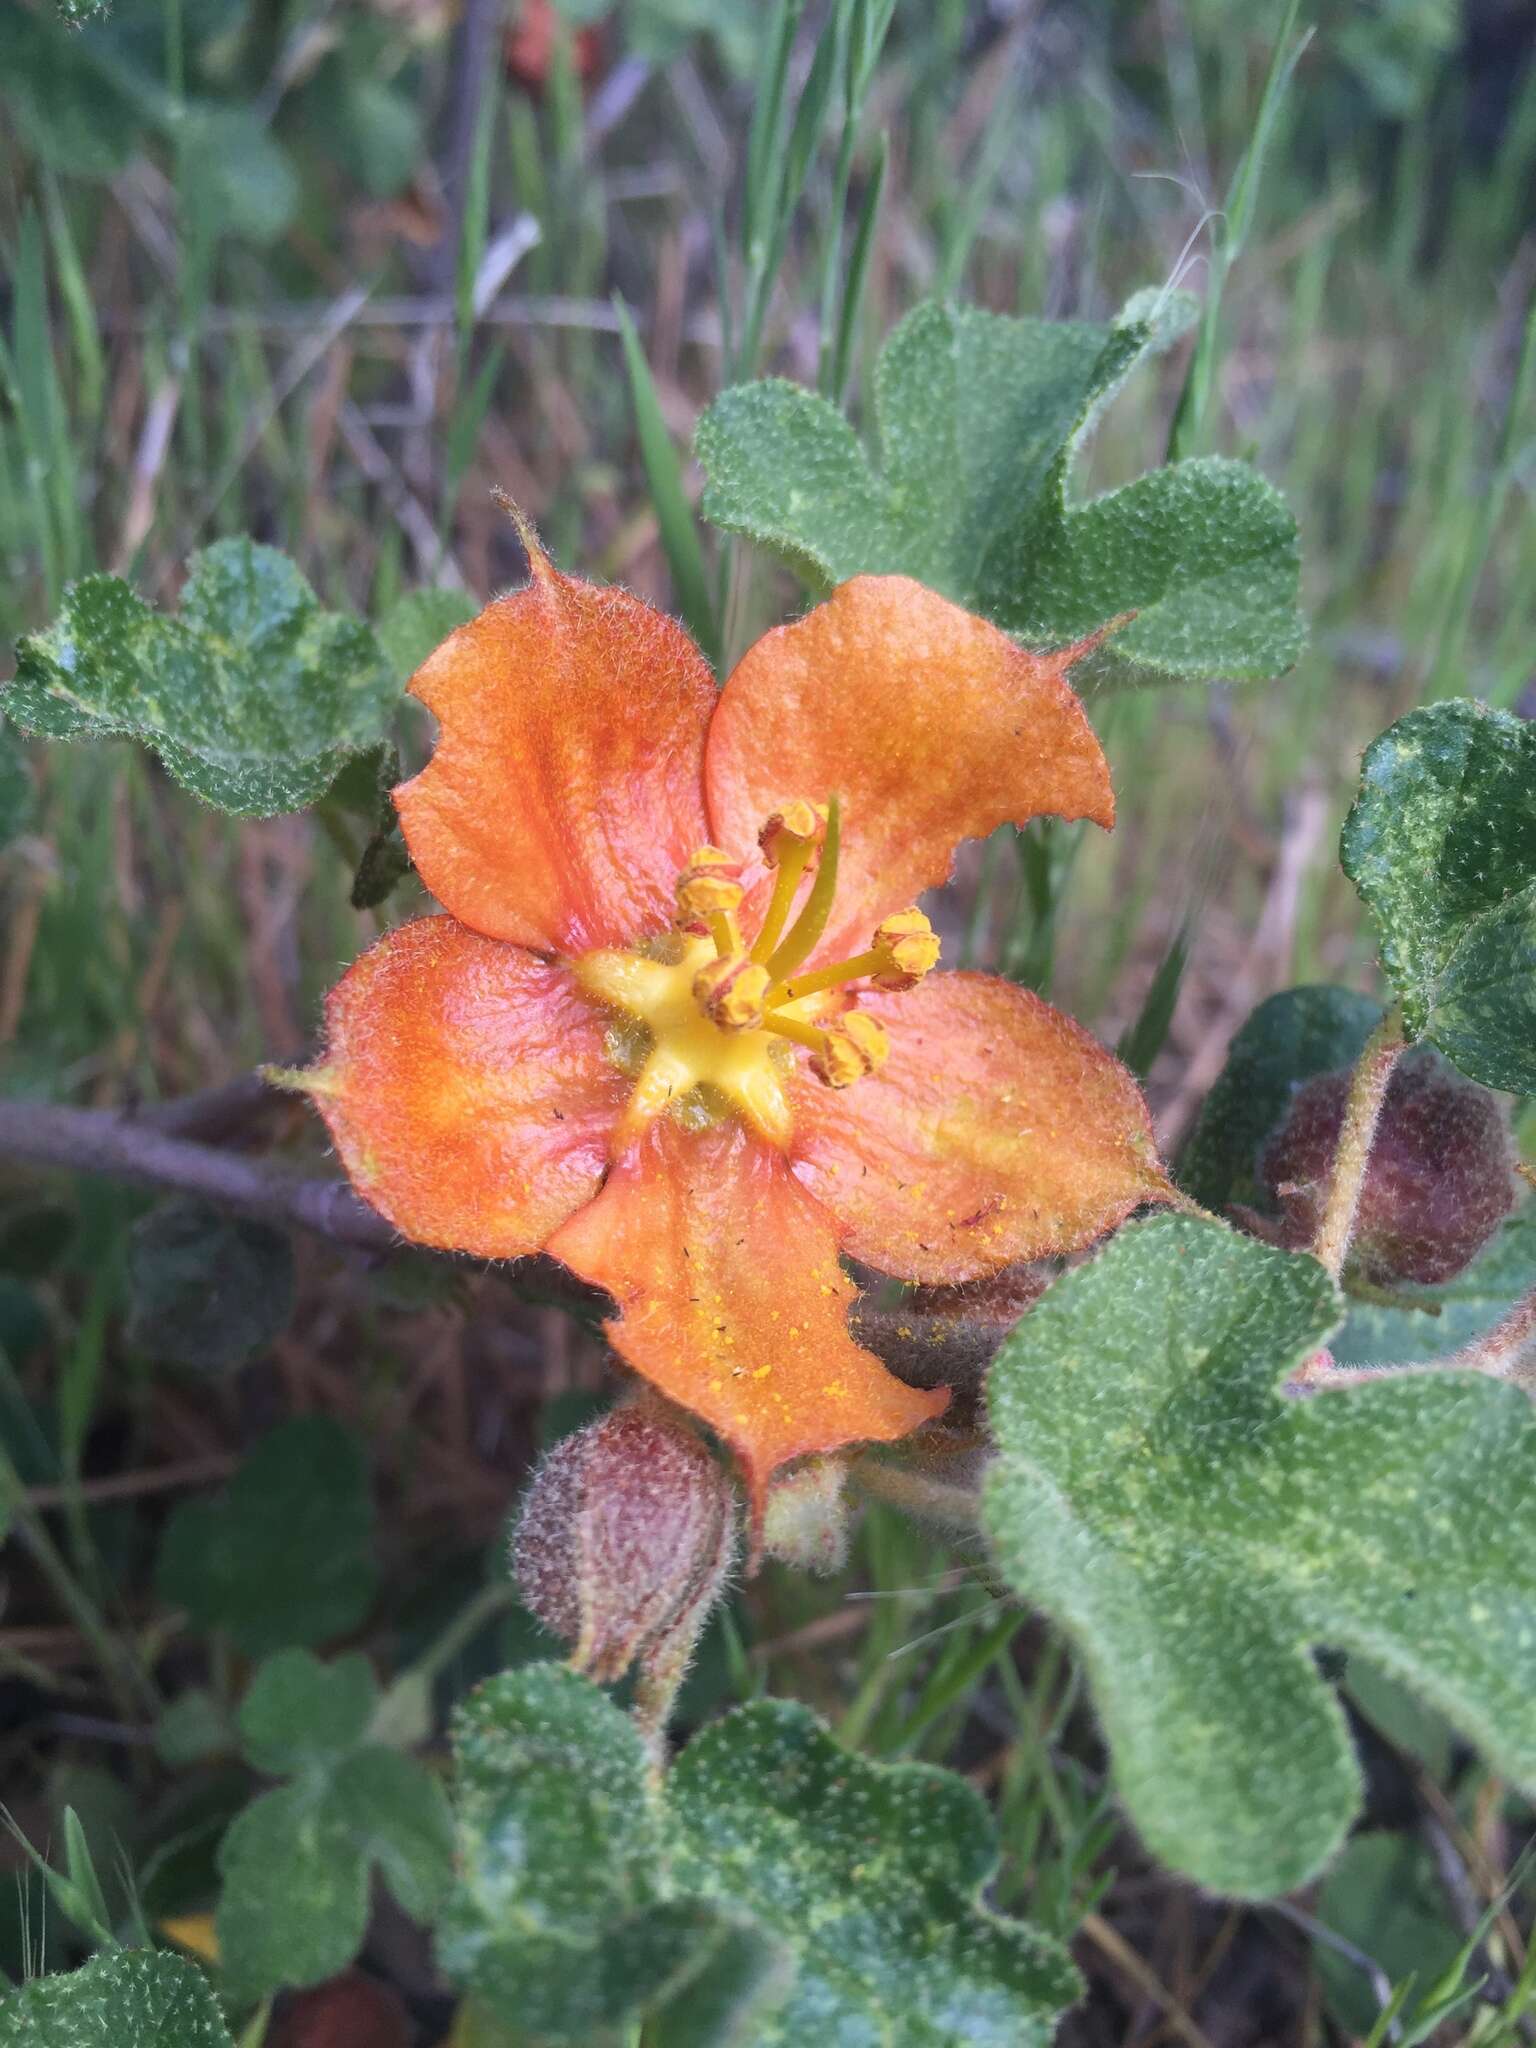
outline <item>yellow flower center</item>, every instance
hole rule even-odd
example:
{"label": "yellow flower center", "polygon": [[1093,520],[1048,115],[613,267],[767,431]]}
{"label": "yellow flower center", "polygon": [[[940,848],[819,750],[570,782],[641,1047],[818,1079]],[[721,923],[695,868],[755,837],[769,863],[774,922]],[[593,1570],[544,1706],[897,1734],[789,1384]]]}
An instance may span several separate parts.
{"label": "yellow flower center", "polygon": [[[841,962],[798,974],[825,931],[835,893],[840,842],[840,805],[835,797],[824,807],[797,800],[766,821],[759,842],[776,882],[759,930],[749,947],[740,935],[741,865],[715,847],[700,848],[677,878],[678,930],[637,948],[594,950],[573,963],[580,986],[615,1013],[608,1054],[635,1082],[619,1130],[621,1140],[637,1135],[655,1117],[666,1112],[703,1125],[734,1113],[774,1143],[787,1140],[792,1118],[785,1084],[793,1070],[793,1044],[810,1050],[812,1072],[829,1087],[844,1087],[881,1067],[890,1051],[884,1027],[874,1017],[849,1006],[825,1019],[827,992],[861,978],[887,990],[913,986],[938,960],[939,942],[921,911],[905,910],[883,921],[867,950]],[[799,886],[814,862],[816,871],[797,917],[790,919]]]}

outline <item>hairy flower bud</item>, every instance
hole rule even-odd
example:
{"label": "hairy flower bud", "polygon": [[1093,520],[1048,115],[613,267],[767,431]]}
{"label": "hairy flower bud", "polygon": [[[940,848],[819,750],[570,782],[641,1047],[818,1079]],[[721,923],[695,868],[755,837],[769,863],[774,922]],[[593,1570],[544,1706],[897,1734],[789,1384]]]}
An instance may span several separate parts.
{"label": "hairy flower bud", "polygon": [[523,1501],[513,1541],[512,1567],[524,1602],[543,1624],[572,1646],[572,1665],[601,1684],[616,1681],[635,1662],[645,1667],[680,1655],[685,1665],[699,1628],[723,1585],[734,1551],[734,1498],[727,1478],[701,1439],[648,1403],[621,1408],[556,1445],[535,1473]]}
{"label": "hairy flower bud", "polygon": [[833,1455],[808,1459],[770,1486],[765,1509],[762,1539],[763,1554],[799,1569],[823,1575],[839,1571],[848,1560],[851,1514],[846,1498],[847,1460]]}
{"label": "hairy flower bud", "polygon": [[[1464,1079],[1430,1048],[1418,1047],[1403,1055],[1390,1079],[1365,1176],[1346,1270],[1371,1285],[1440,1284],[1462,1272],[1510,1212],[1515,1202],[1510,1143],[1502,1110],[1490,1092]],[[1295,1250],[1313,1243],[1324,1208],[1350,1081],[1348,1070],[1314,1078],[1298,1089],[1285,1120],[1262,1149],[1258,1174],[1280,1208],[1278,1240]]]}

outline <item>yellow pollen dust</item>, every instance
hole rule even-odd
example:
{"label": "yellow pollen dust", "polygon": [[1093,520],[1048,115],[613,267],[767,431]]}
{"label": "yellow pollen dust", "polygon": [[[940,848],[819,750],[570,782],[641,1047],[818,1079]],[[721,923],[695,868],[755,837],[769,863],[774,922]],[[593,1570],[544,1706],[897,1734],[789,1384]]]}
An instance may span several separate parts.
{"label": "yellow pollen dust", "polygon": [[[792,1119],[785,1083],[793,1069],[793,1044],[811,1053],[810,1071],[829,1087],[842,1088],[879,1070],[889,1056],[889,1039],[881,1022],[852,1006],[822,1023],[826,992],[862,978],[883,989],[912,988],[936,963],[940,944],[924,914],[914,908],[887,916],[867,952],[801,974],[828,925],[836,884],[841,830],[841,805],[834,795],[824,807],[802,799],[788,802],[767,821],[758,840],[775,882],[759,931],[750,945],[743,943],[737,918],[744,898],[742,865],[718,847],[697,848],[676,882],[677,931],[638,949],[599,948],[573,963],[581,987],[624,1020],[613,1057],[636,1079],[618,1131],[621,1141],[638,1135],[659,1114],[712,1121],[732,1112],[774,1143],[788,1139]],[[793,920],[796,895],[808,872],[810,885]]]}

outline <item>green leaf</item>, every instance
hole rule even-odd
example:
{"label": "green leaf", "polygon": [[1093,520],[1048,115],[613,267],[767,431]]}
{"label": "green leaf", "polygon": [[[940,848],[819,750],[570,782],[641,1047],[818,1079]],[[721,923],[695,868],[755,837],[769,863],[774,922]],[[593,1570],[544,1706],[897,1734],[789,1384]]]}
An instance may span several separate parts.
{"label": "green leaf", "polygon": [[205,1977],[193,1964],[173,1954],[142,1950],[117,1950],[99,1956],[73,1972],[36,1979],[0,2003],[0,2048],[232,2048],[217,1999]]}
{"label": "green leaf", "polygon": [[[1372,1958],[1395,1985],[1411,1977],[1420,1995],[1456,1962],[1462,1939],[1449,1922],[1427,1851],[1415,1838],[1368,1832],[1348,1843],[1322,1886],[1315,1911],[1320,1923]],[[1319,1940],[1313,1946],[1313,1959],[1330,2009],[1351,2035],[1367,2035],[1378,2014],[1380,2004],[1365,1973],[1336,1949]],[[1419,2001],[1411,1996],[1403,2016],[1412,2017]]]}
{"label": "green leaf", "polygon": [[108,180],[124,169],[137,151],[145,126],[146,115],[91,38],[23,5],[0,6],[0,94],[27,148],[46,164],[75,175]]}
{"label": "green leaf", "polygon": [[1076,1971],[1052,1939],[1025,1924],[995,1916],[977,1902],[997,1870],[997,1838],[985,1803],[959,1777],[929,1766],[879,1766],[841,1749],[809,1709],[784,1701],[761,1701],[737,1710],[707,1729],[689,1746],[669,1779],[676,1882],[752,1913],[794,1952],[799,1968],[790,1998],[757,2038],[764,2044],[826,2039],[1017,2048],[1052,2039],[1055,2016],[1079,1994]]}
{"label": "green leaf", "polygon": [[429,1921],[449,1885],[453,1824],[437,1781],[412,1759],[364,1740],[379,1697],[367,1659],[355,1654],[323,1666],[306,1651],[289,1649],[262,1665],[238,1716],[249,1762],[264,1772],[293,1774],[291,1782],[260,1797],[232,1823],[218,1854],[223,1886],[215,1922],[230,1981],[246,1996],[319,1982],[340,1972],[356,1955],[367,1929],[370,1875],[376,1867],[403,1908],[415,1918]]}
{"label": "green leaf", "polygon": [[1512,715],[1456,698],[1410,713],[1387,730],[1365,751],[1359,795],[1345,823],[1341,844],[1342,863],[1377,921],[1386,971],[1399,996],[1408,1033],[1429,1038],[1473,1080],[1521,1094],[1536,1094],[1536,728]]}
{"label": "green leaf", "polygon": [[880,1767],[841,1750],[805,1708],[764,1701],[730,1715],[697,1738],[661,1788],[631,1722],[596,1689],[561,1666],[537,1665],[493,1679],[464,1707],[458,1728],[459,1876],[438,1936],[442,1965],[492,2015],[550,2042],[606,2041],[646,2017],[671,2048],[765,2047],[809,2040],[876,2041],[899,2048],[1047,2042],[1054,2016],[1079,1990],[1069,1959],[1046,1935],[986,1912],[977,1899],[996,1869],[996,1842],[985,1804],[957,1778],[925,1766]]}
{"label": "green leaf", "polygon": [[373,1551],[373,1513],[364,1458],[353,1436],[327,1417],[293,1419],[270,1432],[243,1464],[226,1493],[210,1501],[184,1501],[170,1518],[161,1546],[157,1577],[161,1598],[188,1611],[199,1627],[223,1629],[244,1653],[255,1658],[291,1644],[318,1644],[344,1633],[364,1619],[378,1583]]}
{"label": "green leaf", "polygon": [[1209,458],[1180,463],[1082,505],[1067,499],[1072,461],[1104,406],[1138,363],[1182,333],[1193,313],[1187,298],[1140,294],[1111,325],[1019,320],[933,302],[917,309],[891,335],[875,371],[874,414],[882,465],[877,470],[842,414],[823,398],[777,379],[723,392],[700,422],[697,451],[708,476],[704,516],[774,550],[819,592],[861,573],[906,573],[1035,645],[1063,644],[1134,608],[1139,615],[1093,658],[1095,673],[1128,680],[1272,676],[1295,662],[1304,637],[1297,608],[1299,561],[1294,521],[1274,490],[1246,465]]}
{"label": "green leaf", "polygon": [[232,1216],[194,1198],[163,1202],[133,1226],[128,1251],[129,1309],[126,1334],[134,1348],[174,1364],[214,1374],[230,1370],[272,1343],[285,1327],[293,1308],[295,1283],[292,1248],[285,1234],[262,1223]]}
{"label": "green leaf", "polygon": [[1382,1014],[1381,1004],[1344,988],[1316,984],[1283,991],[1267,999],[1252,1012],[1232,1040],[1224,1068],[1207,1097],[1179,1161],[1177,1179],[1186,1192],[1202,1206],[1219,1212],[1235,1201],[1271,1206],[1255,1177],[1257,1153],[1282,1120],[1298,1086],[1314,1076],[1354,1065]]}
{"label": "green leaf", "polygon": [[120,578],[96,574],[73,586],[53,627],[20,642],[16,678],[4,695],[4,709],[23,730],[56,739],[132,736],[153,747],[177,782],[218,808],[245,816],[301,809],[324,794],[346,757],[378,744],[398,697],[398,686],[371,631],[357,619],[323,610],[305,580],[286,556],[245,539],[231,539],[194,556],[177,619],[151,610]]}
{"label": "green leaf", "polygon": [[326,1763],[349,1752],[363,1742],[378,1703],[378,1691],[368,1658],[353,1652],[326,1665],[305,1649],[293,1648],[277,1652],[260,1666],[239,1708],[238,1725],[246,1756],[255,1769],[274,1776],[292,1774],[312,1763]]}
{"label": "green leaf", "polygon": [[267,125],[253,108],[209,104],[190,108],[182,131],[186,178],[196,183],[199,205],[206,208],[212,227],[259,244],[274,242],[289,226],[299,205],[299,181],[287,152],[271,135]]}
{"label": "green leaf", "polygon": [[376,623],[377,640],[402,690],[416,670],[455,629],[474,617],[479,608],[473,597],[463,590],[432,588],[408,593],[395,600]]}
{"label": "green leaf", "polygon": [[1515,1303],[1536,1287],[1536,1208],[1529,1208],[1510,1220],[1464,1272],[1442,1287],[1398,1290],[1405,1303],[1423,1302],[1423,1308],[1350,1300],[1346,1322],[1330,1344],[1333,1355],[1339,1362],[1366,1365],[1432,1360],[1447,1355],[1492,1328]]}
{"label": "green leaf", "polygon": [[32,772],[24,751],[13,731],[0,718],[0,851],[11,844],[29,828],[35,811],[35,787]]}
{"label": "green leaf", "polygon": [[1168,1216],[1124,1229],[1091,1263],[1061,1278],[1006,1342],[991,1376],[990,1409],[999,1449],[984,1508],[1000,1563],[1017,1590],[1069,1632],[1089,1671],[1125,1805],[1154,1853],[1216,1891],[1261,1897],[1305,1883],[1339,1846],[1360,1800],[1359,1772],[1339,1705],[1308,1652],[1321,1643],[1358,1651],[1442,1711],[1520,1786],[1536,1785],[1536,1419],[1520,1391],[1471,1375],[1400,1378],[1293,1400],[1280,1385],[1338,1322],[1340,1298],[1320,1266],[1205,1222]]}

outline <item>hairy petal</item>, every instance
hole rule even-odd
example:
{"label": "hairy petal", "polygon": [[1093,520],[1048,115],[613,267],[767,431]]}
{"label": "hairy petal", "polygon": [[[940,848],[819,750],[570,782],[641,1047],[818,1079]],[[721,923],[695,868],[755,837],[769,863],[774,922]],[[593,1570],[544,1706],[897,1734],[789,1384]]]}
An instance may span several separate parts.
{"label": "hairy petal", "polygon": [[608,1334],[619,1353],[667,1396],[707,1421],[738,1454],[757,1508],[771,1473],[788,1459],[858,1441],[899,1439],[944,1409],[948,1395],[909,1389],[848,1335],[845,1315],[855,1289],[839,1267],[833,1223],[791,1175],[783,1154],[732,1120],[698,1132],[662,1117],[615,1167],[601,1194],[551,1239],[549,1253],[614,1296],[622,1313]]}
{"label": "hairy petal", "polygon": [[665,929],[672,917],[674,875],[707,836],[700,788],[704,732],[717,695],[708,664],[680,626],[621,589],[596,586],[558,573],[530,540],[531,580],[526,588],[496,601],[446,640],[417,671],[410,687],[439,721],[438,745],[425,770],[394,792],[404,833],[422,879],[449,912],[477,931],[539,950],[573,954]]}
{"label": "hairy petal", "polygon": [[430,917],[393,930],[353,964],[327,1000],[327,1053],[310,1080],[318,1106],[357,1190],[409,1239],[495,1259],[528,1255],[597,1190],[606,1164],[608,1134],[624,1101],[627,1083],[603,1055],[605,1020],[564,971],[510,945],[480,936],[447,917]]}
{"label": "hairy petal", "polygon": [[1079,1024],[1023,989],[988,974],[942,973],[903,993],[872,993],[860,1003],[887,1026],[892,1051],[881,1072],[838,1094],[802,1073],[793,1086],[795,1173],[841,1223],[845,1250],[882,1271],[923,1283],[957,1283],[995,1272],[1011,1263],[1079,1249],[1121,1222],[1138,1204],[1171,1200],[1172,1190],[1157,1158],[1148,1112],[1132,1076]]}
{"label": "hairy petal", "polygon": [[857,950],[881,918],[947,878],[958,841],[1043,814],[1113,824],[1113,799],[1106,760],[1065,674],[1086,645],[1043,656],[1024,651],[993,626],[904,576],[859,576],[800,620],[767,633],[742,657],[725,685],[709,734],[705,778],[714,838],[732,850],[750,847],[760,822],[787,800],[842,795],[845,813],[837,898],[817,959]]}

